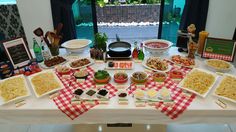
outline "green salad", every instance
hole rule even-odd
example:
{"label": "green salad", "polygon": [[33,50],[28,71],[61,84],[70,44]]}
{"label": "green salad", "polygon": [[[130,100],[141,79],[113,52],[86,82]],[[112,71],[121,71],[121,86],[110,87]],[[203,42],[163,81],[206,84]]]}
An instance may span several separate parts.
{"label": "green salad", "polygon": [[110,76],[108,72],[104,70],[99,70],[95,73],[94,77],[97,79],[104,79]]}

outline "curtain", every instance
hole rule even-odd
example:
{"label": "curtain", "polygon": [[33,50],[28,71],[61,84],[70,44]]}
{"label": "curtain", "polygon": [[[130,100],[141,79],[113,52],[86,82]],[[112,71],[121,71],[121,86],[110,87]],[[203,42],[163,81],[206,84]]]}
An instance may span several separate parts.
{"label": "curtain", "polygon": [[0,32],[0,62],[8,60],[7,59],[7,57],[4,50],[2,42],[3,41],[5,40],[5,35],[4,34]]}
{"label": "curtain", "polygon": [[74,39],[76,38],[76,34],[75,23],[72,8],[72,4],[73,4],[75,0],[51,0],[51,5],[52,15],[54,27],[55,29],[59,23],[62,23],[63,25],[62,31],[61,31],[63,35],[62,43],[68,40]]}
{"label": "curtain", "polygon": [[[196,38],[198,38],[198,33],[203,30],[205,30],[205,28],[207,17],[208,10],[209,4],[209,0],[186,0],[183,12],[180,23],[179,29],[182,30],[187,30],[187,27],[191,24],[195,24],[196,28]],[[177,47],[186,47],[186,44],[181,43],[177,43]]]}

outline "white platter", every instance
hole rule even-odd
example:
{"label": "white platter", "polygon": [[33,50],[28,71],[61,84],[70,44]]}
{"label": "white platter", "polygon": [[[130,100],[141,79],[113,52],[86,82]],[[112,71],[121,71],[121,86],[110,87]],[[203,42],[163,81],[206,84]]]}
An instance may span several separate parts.
{"label": "white platter", "polygon": [[207,68],[212,71],[217,72],[228,72],[232,70],[233,66],[233,65],[228,62],[225,61],[226,63],[230,65],[231,66],[227,69],[222,69],[216,68],[207,64],[207,61],[212,60],[219,60],[217,59],[207,59],[209,60],[205,60],[204,62]]}
{"label": "white platter", "polygon": [[94,60],[90,58],[85,58],[87,59],[91,62],[90,63],[86,65],[74,68],[69,65],[74,61],[76,61],[82,59],[86,59],[84,58],[78,58],[80,59],[76,59],[68,62],[67,65],[69,68],[74,70],[84,68],[93,64],[94,64]]}
{"label": "white platter", "polygon": [[231,102],[236,103],[236,100],[234,100],[230,98],[218,95],[215,93],[217,89],[221,83],[223,79],[227,76],[230,76],[236,79],[236,76],[235,76],[228,74],[224,74],[223,77],[220,82],[217,86],[214,92],[213,91],[213,96],[226,100]]}
{"label": "white platter", "polygon": [[26,85],[27,95],[21,96],[13,99],[6,102],[5,103],[3,99],[0,95],[0,105],[4,105],[9,103],[18,101],[25,98],[30,96],[31,94],[31,92],[30,92],[28,84],[24,75],[17,75],[19,76],[14,76],[10,78],[8,78],[4,80],[0,80],[0,84],[1,83],[7,80],[14,78],[20,77],[24,79],[25,87]]}
{"label": "white platter", "polygon": [[167,72],[171,70],[172,66],[167,63],[168,64],[168,68],[166,70],[162,71],[163,70],[158,70],[151,68],[150,67],[146,65],[147,59],[145,59],[142,63],[143,66],[148,69],[154,71],[163,72]]}
{"label": "white platter", "polygon": [[[63,88],[64,88],[64,86],[60,80],[54,72],[53,70],[44,70],[44,71],[34,74],[30,76],[28,76],[29,81],[36,96],[38,98],[42,97],[55,92]],[[57,88],[47,92],[41,95],[38,95],[38,94],[35,89],[35,87],[32,83],[31,81],[33,77],[37,75],[42,74],[43,73],[53,73],[54,76],[56,81],[58,82],[60,86]]]}
{"label": "white platter", "polygon": [[[199,60],[195,59],[194,58],[195,64],[195,65],[190,66],[186,66],[181,64],[175,63],[177,62],[172,61],[172,56],[168,58],[168,62],[169,61],[175,64],[175,65],[184,67],[189,68],[197,68],[198,67],[200,63]],[[181,55],[181,57],[182,57],[182,56]]]}
{"label": "white platter", "polygon": [[[67,63],[68,62],[67,58],[66,61],[63,62],[53,66],[49,67],[44,64],[44,61],[40,63],[39,64],[40,67],[44,69],[52,69],[59,65],[62,65]],[[65,59],[64,56],[63,58]]]}
{"label": "white platter", "polygon": [[[209,93],[217,81],[218,77],[215,73],[205,70],[197,68],[194,68],[193,70],[189,72],[185,78],[179,83],[177,87],[178,87],[187,91],[195,94],[203,98],[205,98]],[[182,86],[184,82],[188,76],[190,74],[194,71],[197,70],[205,72],[214,76],[215,78],[215,79],[211,86],[210,86],[205,94],[201,94],[193,90],[183,87]]]}

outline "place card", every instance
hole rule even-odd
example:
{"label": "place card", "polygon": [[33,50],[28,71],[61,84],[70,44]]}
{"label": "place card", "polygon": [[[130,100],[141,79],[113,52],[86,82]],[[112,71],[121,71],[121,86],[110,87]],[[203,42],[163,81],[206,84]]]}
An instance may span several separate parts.
{"label": "place card", "polygon": [[17,107],[18,107],[22,106],[26,104],[25,100],[21,100],[15,103],[16,108]]}
{"label": "place card", "polygon": [[143,84],[136,84],[137,88],[140,89],[145,88],[145,85]]}
{"label": "place card", "polygon": [[218,99],[215,103],[222,108],[225,109],[227,108],[227,104],[222,101],[223,100]]}
{"label": "place card", "polygon": [[84,79],[76,79],[76,82],[78,83],[82,83],[86,80]]}
{"label": "place card", "polygon": [[59,92],[56,92],[49,95],[50,100],[51,99],[53,99],[58,96],[59,96]]}
{"label": "place card", "polygon": [[95,60],[94,59],[95,63],[99,64],[103,64],[105,62],[102,60]]}
{"label": "place card", "polygon": [[127,85],[117,84],[116,87],[118,89],[124,89],[128,87]]}
{"label": "place card", "polygon": [[134,62],[137,63],[142,63],[144,61],[142,60],[133,59]]}
{"label": "place card", "polygon": [[96,84],[96,89],[100,89],[105,87],[106,84]]}

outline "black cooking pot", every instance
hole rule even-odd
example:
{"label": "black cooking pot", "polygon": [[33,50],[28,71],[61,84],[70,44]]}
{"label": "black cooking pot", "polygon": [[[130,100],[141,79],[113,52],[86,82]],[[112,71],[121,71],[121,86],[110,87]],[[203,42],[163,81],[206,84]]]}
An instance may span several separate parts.
{"label": "black cooking pot", "polygon": [[109,51],[106,53],[111,57],[129,57],[131,54],[131,44],[127,42],[123,41],[119,41],[111,43],[108,47]]}

